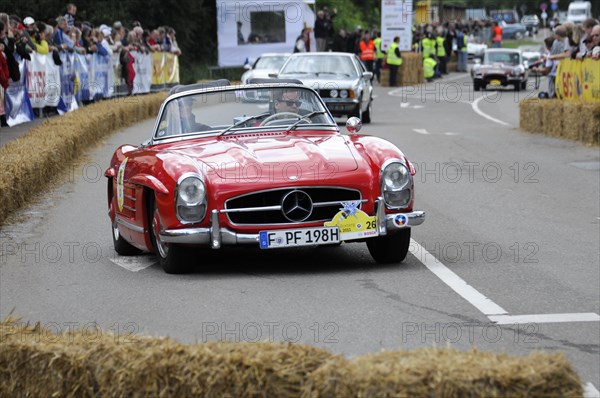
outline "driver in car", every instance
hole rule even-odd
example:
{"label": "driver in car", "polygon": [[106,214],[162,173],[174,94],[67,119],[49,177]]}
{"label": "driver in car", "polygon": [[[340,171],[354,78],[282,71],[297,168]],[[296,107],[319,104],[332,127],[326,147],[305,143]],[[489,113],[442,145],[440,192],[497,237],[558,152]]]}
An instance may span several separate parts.
{"label": "driver in car", "polygon": [[274,107],[275,113],[288,112],[299,114],[300,107],[302,104],[298,90],[292,89],[284,89],[275,93]]}
{"label": "driver in car", "polygon": [[202,123],[197,122],[194,114],[192,111],[194,100],[193,98],[183,98],[179,101],[180,107],[180,117],[182,125],[182,133],[191,133],[205,131],[210,130],[212,127]]}

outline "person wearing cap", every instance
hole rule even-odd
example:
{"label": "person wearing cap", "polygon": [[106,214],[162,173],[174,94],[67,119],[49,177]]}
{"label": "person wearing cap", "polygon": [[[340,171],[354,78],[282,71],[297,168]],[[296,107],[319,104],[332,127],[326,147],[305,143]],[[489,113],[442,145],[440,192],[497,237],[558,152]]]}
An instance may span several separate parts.
{"label": "person wearing cap", "polygon": [[98,31],[100,32],[99,39],[99,43],[101,47],[105,50],[108,56],[112,56],[113,54],[113,50],[109,42],[109,41],[111,37],[112,30],[110,27],[106,26]]}
{"label": "person wearing cap", "polygon": [[25,28],[21,33],[21,40],[25,45],[26,50],[30,53],[36,51],[36,46],[33,40],[33,38],[40,34],[39,33],[35,21],[32,17],[28,16],[23,20],[23,24]]}

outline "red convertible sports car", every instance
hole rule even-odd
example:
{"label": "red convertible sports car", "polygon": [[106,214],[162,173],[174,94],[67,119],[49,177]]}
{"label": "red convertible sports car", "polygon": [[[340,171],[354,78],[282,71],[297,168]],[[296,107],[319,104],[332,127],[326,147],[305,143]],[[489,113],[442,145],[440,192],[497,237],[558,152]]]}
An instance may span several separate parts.
{"label": "red convertible sports car", "polygon": [[413,166],[396,146],[380,138],[357,134],[361,126],[360,118],[350,118],[346,124],[349,135],[343,135],[317,92],[298,82],[267,79],[259,83],[235,86],[224,80],[209,83],[175,87],[161,107],[150,139],[139,146],[123,145],[116,150],[105,173],[108,180],[108,208],[115,250],[121,255],[131,255],[146,251],[156,253],[166,273],[181,273],[193,269],[189,250],[203,248],[217,249],[230,245],[248,245],[266,250],[302,246],[338,245],[342,242],[365,242],[373,258],[382,263],[401,262],[407,254],[412,227],[424,222],[425,213],[414,209]]}

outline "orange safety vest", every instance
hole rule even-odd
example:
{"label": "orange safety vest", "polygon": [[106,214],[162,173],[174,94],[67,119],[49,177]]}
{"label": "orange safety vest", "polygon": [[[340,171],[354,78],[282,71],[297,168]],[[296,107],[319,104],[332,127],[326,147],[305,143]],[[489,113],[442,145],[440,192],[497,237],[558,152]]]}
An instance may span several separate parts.
{"label": "orange safety vest", "polygon": [[364,40],[360,42],[360,48],[361,52],[360,55],[360,59],[366,61],[375,59],[375,45],[373,40],[370,40],[367,45]]}
{"label": "orange safety vest", "polygon": [[493,42],[501,42],[502,40],[502,35],[503,31],[501,27],[500,26],[496,26],[494,27],[493,28],[494,36],[492,39]]}

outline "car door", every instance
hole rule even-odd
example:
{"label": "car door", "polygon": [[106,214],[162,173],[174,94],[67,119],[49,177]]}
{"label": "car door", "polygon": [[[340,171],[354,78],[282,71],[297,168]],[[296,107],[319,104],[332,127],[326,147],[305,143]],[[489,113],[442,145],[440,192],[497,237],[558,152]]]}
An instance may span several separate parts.
{"label": "car door", "polygon": [[363,112],[367,110],[372,97],[372,91],[373,91],[371,79],[367,79],[363,76],[363,72],[367,72],[367,70],[363,63],[359,60],[358,56],[354,55],[353,60],[354,65],[357,69],[359,77],[358,92],[362,94],[360,98],[361,98],[361,109]]}

